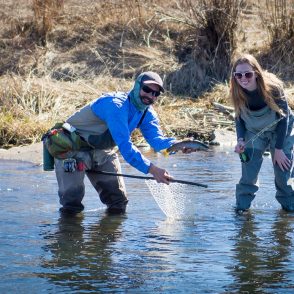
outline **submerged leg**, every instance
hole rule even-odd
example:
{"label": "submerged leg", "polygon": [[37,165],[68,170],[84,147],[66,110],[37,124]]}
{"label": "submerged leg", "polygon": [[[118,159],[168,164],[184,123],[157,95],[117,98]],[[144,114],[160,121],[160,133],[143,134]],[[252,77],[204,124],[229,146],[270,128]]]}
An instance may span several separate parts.
{"label": "submerged leg", "polygon": [[[94,171],[90,171],[87,175],[92,184],[98,193],[101,201],[103,203],[107,206],[107,212],[112,213],[124,213],[128,202],[126,195],[126,190],[123,178],[114,176],[99,174]],[[121,169],[119,160],[116,154],[113,154],[106,162],[94,168],[98,171],[103,171],[115,173],[121,173]]]}
{"label": "submerged leg", "polygon": [[[294,177],[293,160],[293,152],[292,150],[292,154],[286,154],[288,158],[292,161],[292,166],[290,170],[288,170],[282,171],[278,165],[276,163],[274,166],[275,182],[276,192],[276,196],[275,196],[277,200],[281,205],[284,210],[289,211],[294,211],[294,191],[291,184],[287,183],[289,179]],[[273,158],[273,154],[274,150],[271,150],[272,156]]]}
{"label": "submerged leg", "polygon": [[247,163],[242,163],[242,176],[239,182],[236,186],[236,210],[245,210],[249,208],[253,199],[255,198],[255,194],[258,190],[257,179],[258,181],[258,174],[260,170],[263,160],[263,150],[254,149],[247,149],[246,152],[248,152],[250,159]]}
{"label": "submerged leg", "polygon": [[84,180],[85,172],[83,171],[65,172],[63,165],[63,160],[55,159],[55,171],[59,188],[58,192],[60,203],[62,206],[61,211],[71,213],[77,213],[83,210],[84,208],[83,204],[81,203],[83,199],[85,192]]}

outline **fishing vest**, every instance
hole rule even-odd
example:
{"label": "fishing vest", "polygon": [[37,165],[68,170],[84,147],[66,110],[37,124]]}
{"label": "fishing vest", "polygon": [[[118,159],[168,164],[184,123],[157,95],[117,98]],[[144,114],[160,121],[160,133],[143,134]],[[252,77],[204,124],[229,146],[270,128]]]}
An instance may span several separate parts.
{"label": "fishing vest", "polygon": [[66,122],[75,127],[77,132],[92,148],[99,149],[111,149],[116,145],[111,135],[107,126],[103,120],[102,120],[92,112],[90,105],[87,105],[81,109],[68,118]]}

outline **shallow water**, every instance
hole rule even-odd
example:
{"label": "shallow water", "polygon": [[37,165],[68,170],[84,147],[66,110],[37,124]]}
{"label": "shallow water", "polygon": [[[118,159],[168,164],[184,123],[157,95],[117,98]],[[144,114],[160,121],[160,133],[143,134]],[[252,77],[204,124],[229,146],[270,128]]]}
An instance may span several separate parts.
{"label": "shallow water", "polygon": [[[125,178],[129,199],[127,214],[123,216],[106,216],[104,208],[88,181],[84,200],[85,210],[81,215],[73,218],[60,216],[55,176],[54,172],[43,172],[42,167],[23,162],[1,161],[0,182],[0,194],[2,201],[2,210],[0,216],[0,293],[182,293],[293,293],[294,285],[293,223],[294,215],[282,212],[274,197],[273,176],[270,157],[265,157],[260,176],[261,187],[253,204],[250,215],[240,217],[234,213],[234,189],[240,175],[240,165],[237,155],[228,150],[218,148],[214,152],[206,153],[199,152],[188,155],[176,154],[166,158],[161,155],[148,154],[149,158],[168,169],[175,178],[207,184],[208,188],[189,186],[188,191],[195,201],[195,213],[192,219],[186,220],[167,218],[159,208],[143,180]],[[123,173],[140,175],[134,169],[123,163]]]}

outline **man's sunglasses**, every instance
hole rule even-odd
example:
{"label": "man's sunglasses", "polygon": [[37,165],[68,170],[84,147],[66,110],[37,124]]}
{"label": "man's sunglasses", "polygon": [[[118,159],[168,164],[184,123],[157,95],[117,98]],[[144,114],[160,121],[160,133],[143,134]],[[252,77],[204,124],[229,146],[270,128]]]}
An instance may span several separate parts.
{"label": "man's sunglasses", "polygon": [[251,79],[253,77],[254,71],[251,71],[247,72],[243,72],[245,73],[238,72],[234,72],[233,74],[236,79],[240,79],[244,76],[246,77],[244,78]]}
{"label": "man's sunglasses", "polygon": [[160,91],[155,91],[147,86],[146,85],[142,85],[141,89],[146,93],[149,93],[147,94],[151,93],[152,96],[158,97],[160,95]]}

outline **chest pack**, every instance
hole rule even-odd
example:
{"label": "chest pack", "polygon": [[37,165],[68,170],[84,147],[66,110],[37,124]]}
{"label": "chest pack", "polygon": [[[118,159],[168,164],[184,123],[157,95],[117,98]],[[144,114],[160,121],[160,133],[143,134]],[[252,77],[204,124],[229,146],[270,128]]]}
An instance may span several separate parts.
{"label": "chest pack", "polygon": [[52,156],[59,159],[64,159],[68,157],[68,153],[81,150],[81,149],[86,147],[90,149],[89,145],[84,141],[82,139],[75,130],[71,130],[66,128],[64,123],[56,123],[53,128],[49,130],[46,134],[43,135],[42,140],[47,149]]}

